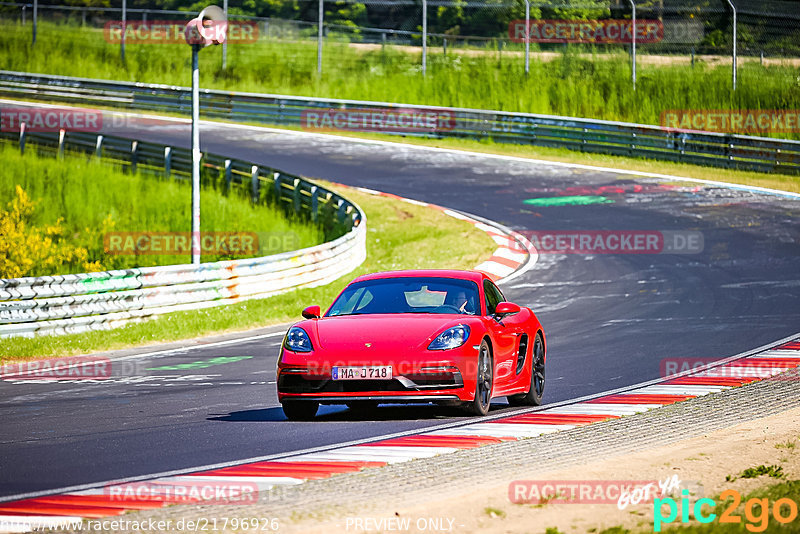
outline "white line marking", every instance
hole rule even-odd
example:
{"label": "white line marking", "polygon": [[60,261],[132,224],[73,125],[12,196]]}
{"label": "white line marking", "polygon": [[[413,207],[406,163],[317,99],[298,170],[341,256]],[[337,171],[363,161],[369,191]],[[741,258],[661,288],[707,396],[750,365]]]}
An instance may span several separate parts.
{"label": "white line marking", "polygon": [[467,216],[457,212],[450,209],[444,209],[444,213],[451,217],[462,220],[470,222],[475,223],[476,221],[470,217]]}
{"label": "white line marking", "polygon": [[355,190],[368,194],[373,195],[380,196],[382,193],[376,190],[360,187],[354,187]]}
{"label": "white line marking", "polygon": [[515,268],[500,264],[496,262],[492,261],[487,261],[475,267],[475,270],[480,271],[484,271],[495,275],[500,277],[504,277],[509,275],[515,271]]}
{"label": "white line marking", "polygon": [[401,197],[401,200],[404,202],[415,205],[426,207],[431,206],[429,203],[416,200],[404,197]]}
{"label": "white line marking", "polygon": [[699,396],[722,391],[730,388],[727,386],[721,386],[693,385],[665,384],[663,385],[655,385],[642,388],[621,393],[621,395],[635,395],[639,394],[662,395],[695,395]]}
{"label": "white line marking", "polygon": [[[247,337],[215,342],[188,346],[165,350],[141,353],[122,357],[111,358],[112,364],[115,362],[147,357],[158,356],[187,351],[235,344],[284,335],[284,331],[257,335]],[[2,379],[24,376],[34,373],[41,373],[41,370],[31,370],[16,373],[2,374]],[[95,365],[96,361],[72,364],[58,369],[67,369],[78,368],[89,365]],[[16,364],[8,364],[14,366],[26,364],[21,362]]]}
{"label": "white line marking", "polygon": [[525,262],[527,258],[527,254],[516,251],[510,248],[505,247],[501,247],[494,252],[494,256],[502,257],[510,260],[515,261],[521,264]]}
{"label": "white line marking", "polygon": [[450,429],[438,431],[430,434],[433,435],[468,435],[481,436],[504,437],[533,437],[544,434],[575,428],[576,425],[552,425],[536,424],[514,423],[479,423],[456,429]]}
{"label": "white line marking", "polygon": [[168,485],[189,484],[197,484],[197,482],[217,482],[222,484],[229,483],[253,483],[269,488],[276,486],[291,485],[298,485],[304,482],[303,478],[264,476],[233,476],[191,475],[160,479],[152,482]]}
{"label": "white line marking", "polygon": [[63,495],[86,496],[91,496],[106,495],[108,490],[106,488],[110,486],[104,486],[106,487],[95,488],[84,490],[79,491],[75,491],[63,493]]}
{"label": "white line marking", "polygon": [[622,404],[596,403],[580,403],[572,405],[559,407],[551,411],[546,409],[543,413],[550,415],[563,414],[586,414],[590,415],[594,414],[605,415],[630,415],[656,408],[662,407],[662,404]]}
{"label": "white line marking", "polygon": [[796,350],[788,350],[772,349],[774,350],[769,350],[755,356],[753,357],[762,358],[796,358],[800,359],[800,351]]}
{"label": "white line marking", "polygon": [[420,453],[424,453],[428,457],[427,453],[433,451],[452,452],[459,449],[447,447],[408,446],[402,445],[388,446],[372,445],[366,444],[346,448],[343,450],[356,451],[359,453],[369,453],[378,452],[384,454],[389,454],[399,456],[410,456]]}
{"label": "white line marking", "polygon": [[418,458],[425,458],[453,452],[460,449],[449,447],[410,447],[374,446],[360,445],[323,452],[306,454],[280,459],[287,462],[302,461],[333,460],[344,461],[380,461],[390,463],[396,463],[408,461]]}
{"label": "white line marking", "polygon": [[[496,236],[499,234],[496,228],[481,222],[478,222],[474,224],[476,228],[485,232],[491,235]],[[506,240],[505,236],[501,236]]]}
{"label": "white line marking", "polygon": [[427,433],[424,435],[439,436],[480,436],[501,438],[506,437],[517,438],[518,436],[510,434],[508,430],[505,430],[501,427],[497,427],[497,425],[492,425],[498,428],[490,429],[492,428],[481,429],[479,433],[475,430],[467,427],[459,427],[435,431],[433,432]]}
{"label": "white line marking", "polygon": [[754,377],[759,378],[767,378],[784,372],[795,367],[788,367],[773,366],[767,367],[743,366],[726,366],[724,371],[720,371],[720,376],[736,378],[750,378]]}

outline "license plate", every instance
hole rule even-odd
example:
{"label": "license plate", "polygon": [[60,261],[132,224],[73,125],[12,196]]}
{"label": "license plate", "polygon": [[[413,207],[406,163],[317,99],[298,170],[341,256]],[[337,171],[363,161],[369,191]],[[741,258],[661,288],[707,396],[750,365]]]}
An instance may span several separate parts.
{"label": "license plate", "polygon": [[359,367],[332,367],[332,380],[392,380],[392,366],[365,366]]}

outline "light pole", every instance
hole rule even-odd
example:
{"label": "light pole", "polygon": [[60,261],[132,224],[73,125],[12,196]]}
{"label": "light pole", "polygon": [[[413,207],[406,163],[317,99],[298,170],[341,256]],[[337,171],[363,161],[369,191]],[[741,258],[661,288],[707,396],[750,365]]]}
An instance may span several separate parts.
{"label": "light pole", "polygon": [[33,16],[32,37],[32,45],[36,44],[37,33],[38,11],[38,0],[33,0],[33,11],[32,18]]}
{"label": "light pole", "polygon": [[318,9],[318,37],[317,64],[317,70],[318,74],[322,74],[322,57],[323,35],[324,9],[324,0],[319,0]]}
{"label": "light pole", "polygon": [[216,6],[208,6],[200,12],[197,18],[193,19],[186,25],[184,34],[187,42],[192,48],[192,176],[191,225],[192,247],[192,263],[196,265],[200,263],[201,257],[200,226],[200,164],[199,123],[199,63],[198,54],[201,49],[211,45],[218,45],[225,41],[227,29],[227,19],[223,10]]}
{"label": "light pole", "polygon": [[525,74],[528,75],[529,73],[529,62],[530,40],[530,0],[525,0]]}
{"label": "light pole", "polygon": [[423,76],[426,76],[427,64],[427,0],[422,0],[422,68],[422,72]]}
{"label": "light pole", "polygon": [[631,47],[632,65],[632,77],[633,91],[636,92],[636,6],[634,0],[629,0],[632,8],[632,43]]}
{"label": "light pole", "polygon": [[192,92],[191,129],[192,155],[192,181],[191,214],[192,258],[192,263],[196,265],[201,262],[200,226],[200,162],[201,158],[199,136],[199,52],[201,45],[192,43]]}
{"label": "light pole", "polygon": [[121,60],[124,65],[125,61],[125,39],[126,29],[127,13],[127,9],[126,0],[122,0],[122,13],[121,17],[122,21],[122,32],[120,44],[121,46],[120,50],[121,56]]}
{"label": "light pole", "polygon": [[[222,70],[226,70],[227,56],[227,39],[222,44]],[[228,10],[228,0],[223,0],[223,12],[227,20]]]}
{"label": "light pole", "polygon": [[735,92],[737,84],[737,11],[735,6],[731,0],[727,0],[732,10],[733,16],[732,25],[733,23],[733,31],[732,38],[733,36],[732,55],[732,88]]}

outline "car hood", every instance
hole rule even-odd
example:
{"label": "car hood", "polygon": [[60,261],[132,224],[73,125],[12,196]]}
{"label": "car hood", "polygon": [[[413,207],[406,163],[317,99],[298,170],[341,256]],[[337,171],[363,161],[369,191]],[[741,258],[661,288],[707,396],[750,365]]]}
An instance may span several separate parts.
{"label": "car hood", "polygon": [[461,315],[431,314],[381,314],[379,315],[359,315],[327,317],[313,321],[313,328],[318,347],[327,351],[377,349],[404,347],[408,349],[426,349],[434,337],[450,326],[469,323],[470,317]]}

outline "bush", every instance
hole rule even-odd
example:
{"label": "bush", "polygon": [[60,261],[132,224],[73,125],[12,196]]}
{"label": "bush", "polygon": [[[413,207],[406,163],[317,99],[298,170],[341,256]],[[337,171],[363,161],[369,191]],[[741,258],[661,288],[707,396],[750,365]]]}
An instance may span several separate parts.
{"label": "bush", "polygon": [[39,276],[77,268],[84,271],[91,272],[104,270],[102,264],[97,261],[89,261],[88,249],[71,244],[64,236],[63,218],[58,218],[55,223],[42,228],[30,223],[34,214],[36,202],[32,201],[21,186],[15,186],[16,198],[7,204],[8,209],[0,211],[0,278],[15,278],[29,276]]}

